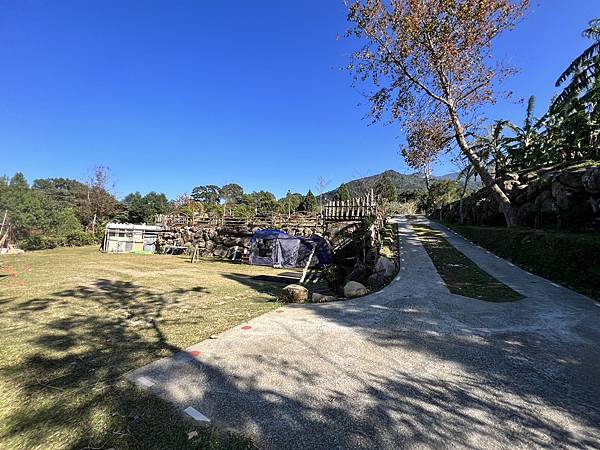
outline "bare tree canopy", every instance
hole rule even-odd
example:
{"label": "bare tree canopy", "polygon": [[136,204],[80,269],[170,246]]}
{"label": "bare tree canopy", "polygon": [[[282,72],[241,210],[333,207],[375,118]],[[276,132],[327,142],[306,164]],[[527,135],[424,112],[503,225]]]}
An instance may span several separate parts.
{"label": "bare tree canopy", "polygon": [[[510,201],[468,143],[468,133],[481,123],[480,109],[483,105],[494,103],[498,94],[494,91],[498,81],[511,74],[514,70],[493,59],[492,40],[502,32],[513,28],[528,6],[528,0],[397,0],[393,1],[373,0],[359,0],[350,4],[348,18],[353,25],[347,34],[358,38],[364,45],[353,54],[353,61],[349,68],[353,73],[356,81],[370,83],[374,88],[370,98],[372,118],[377,122],[389,114],[389,121],[399,121],[409,136],[408,148],[404,152],[408,161],[417,164],[426,156],[435,156],[453,141],[470,161],[486,186],[490,188],[505,215],[508,226],[514,223],[515,215]],[[424,135],[433,137],[424,145],[418,138]],[[433,150],[432,145],[443,146]],[[412,152],[421,153],[413,158]]]}

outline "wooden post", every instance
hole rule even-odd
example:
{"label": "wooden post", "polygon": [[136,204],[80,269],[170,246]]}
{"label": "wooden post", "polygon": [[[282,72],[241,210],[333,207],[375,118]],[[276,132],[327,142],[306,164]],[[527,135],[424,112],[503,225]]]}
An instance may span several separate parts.
{"label": "wooden post", "polygon": [[3,231],[6,220],[7,214],[7,210],[5,210],[5,212],[2,223],[0,226],[0,238],[2,235],[2,231]]}
{"label": "wooden post", "polygon": [[303,284],[305,280],[306,276],[308,272],[308,269],[313,258],[316,250],[316,244],[313,244],[313,248],[312,249],[308,260],[303,270],[303,273],[301,278],[299,282],[299,284]]}

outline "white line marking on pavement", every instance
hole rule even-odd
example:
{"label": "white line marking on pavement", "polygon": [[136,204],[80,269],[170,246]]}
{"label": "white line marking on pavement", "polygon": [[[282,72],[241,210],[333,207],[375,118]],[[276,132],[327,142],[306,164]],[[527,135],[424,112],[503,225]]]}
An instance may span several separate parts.
{"label": "white line marking on pavement", "polygon": [[209,419],[203,414],[194,408],[190,406],[183,411],[195,420],[202,422],[210,422],[210,419]]}
{"label": "white line marking on pavement", "polygon": [[149,378],[144,376],[140,376],[137,380],[138,384],[139,384],[145,387],[150,387],[154,385],[155,383],[154,381]]}
{"label": "white line marking on pavement", "polygon": [[555,283],[551,282],[551,286],[552,285],[555,287],[560,288],[561,286]]}

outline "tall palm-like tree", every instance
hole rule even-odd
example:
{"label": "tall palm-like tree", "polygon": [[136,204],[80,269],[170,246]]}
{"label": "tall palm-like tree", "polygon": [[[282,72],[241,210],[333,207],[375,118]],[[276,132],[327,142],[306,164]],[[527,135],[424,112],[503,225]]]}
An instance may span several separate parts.
{"label": "tall palm-like tree", "polygon": [[600,72],[600,18],[589,21],[589,27],[582,32],[583,36],[594,41],[583,53],[572,62],[556,81],[556,86],[559,87],[569,80],[569,82],[563,90],[556,98],[552,104],[551,111],[555,112],[564,108],[572,99],[581,97],[584,102],[598,86],[596,80]]}
{"label": "tall palm-like tree", "polygon": [[489,132],[483,136],[477,136],[472,146],[473,150],[482,160],[488,168],[496,177],[501,173],[506,171],[509,159],[508,148],[509,139],[504,134],[504,130],[509,127],[510,122],[506,120],[499,120],[490,126]]}
{"label": "tall palm-like tree", "polygon": [[534,115],[535,101],[535,97],[531,96],[528,102],[525,119],[522,126],[518,126],[511,122],[506,122],[506,128],[510,129],[515,135],[505,141],[510,161],[510,165],[514,168],[522,168],[534,165],[544,156],[540,154],[540,129],[542,128],[545,117],[536,120]]}

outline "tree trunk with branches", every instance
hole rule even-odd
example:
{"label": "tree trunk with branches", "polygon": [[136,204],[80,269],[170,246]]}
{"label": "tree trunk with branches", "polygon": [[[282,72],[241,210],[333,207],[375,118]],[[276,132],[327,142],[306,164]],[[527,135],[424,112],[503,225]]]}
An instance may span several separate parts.
{"label": "tree trunk with branches", "polygon": [[516,224],[517,215],[509,198],[472,147],[468,138],[481,125],[480,107],[495,102],[494,81],[512,74],[512,70],[498,62],[492,63],[492,41],[500,33],[513,27],[528,6],[528,0],[452,0],[441,2],[437,0],[398,0],[394,2],[379,0],[358,0],[350,5],[348,19],[353,25],[346,35],[360,39],[364,46],[353,54],[353,62],[349,68],[353,73],[357,82],[370,82],[374,89],[370,96],[371,115],[376,122],[389,113],[392,121],[400,122],[407,134],[407,145],[402,152],[411,167],[422,167],[423,162],[455,147],[467,158],[499,206],[509,226]]}

